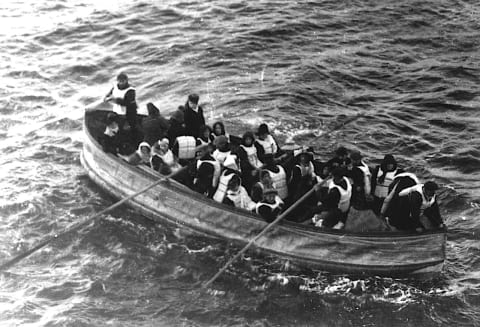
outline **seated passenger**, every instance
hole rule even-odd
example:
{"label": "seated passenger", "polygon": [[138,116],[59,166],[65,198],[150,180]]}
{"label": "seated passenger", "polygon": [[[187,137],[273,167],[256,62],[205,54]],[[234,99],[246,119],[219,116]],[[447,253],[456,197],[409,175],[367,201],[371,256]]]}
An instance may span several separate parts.
{"label": "seated passenger", "polygon": [[231,154],[230,147],[227,137],[223,135],[219,135],[221,136],[216,137],[214,141],[214,144],[216,148],[213,153],[212,155],[220,164],[223,168],[223,164],[226,158]]}
{"label": "seated passenger", "polygon": [[193,189],[196,191],[209,197],[212,197],[218,184],[221,169],[219,164],[210,154],[208,145],[201,145],[196,148],[196,154],[197,158],[196,165],[196,172],[195,177],[193,183]]}
{"label": "seated passenger", "polygon": [[141,142],[138,147],[137,151],[130,155],[125,156],[123,155],[119,155],[122,159],[126,160],[129,163],[133,165],[139,165],[143,164],[149,166],[150,168],[151,164],[150,162],[151,156],[151,146],[146,142]]}
{"label": "seated passenger", "polygon": [[169,123],[170,126],[168,130],[167,135],[170,144],[172,145],[174,144],[177,137],[180,136],[186,135],[185,129],[184,116],[184,108],[183,106],[179,106],[177,110],[173,112],[170,118]]}
{"label": "seated passenger", "polygon": [[252,201],[247,192],[243,186],[241,186],[241,180],[239,176],[235,173],[228,183],[227,187],[227,191],[223,201],[224,204],[232,206],[249,211],[253,211],[256,207],[256,203]]}
{"label": "seated passenger", "polygon": [[259,175],[259,181],[255,183],[252,187],[251,192],[251,197],[254,202],[258,202],[262,200],[264,196],[264,190],[274,188],[273,185],[272,178],[271,180],[270,172],[266,170],[260,170]]}
{"label": "seated passenger", "polygon": [[305,151],[299,154],[295,157],[296,163],[293,169],[289,184],[289,193],[291,194],[293,202],[299,199],[313,187],[317,182],[317,175],[316,175],[313,163],[313,153]]}
{"label": "seated passenger", "polygon": [[222,203],[226,194],[228,184],[232,177],[236,175],[240,178],[240,174],[239,167],[237,161],[237,155],[231,154],[224,160],[224,169],[220,176],[219,180],[218,187],[213,197],[214,200],[220,203]]}
{"label": "seated passenger", "polygon": [[349,180],[344,176],[345,172],[344,168],[336,167],[332,172],[333,179],[329,182],[328,193],[322,201],[319,210],[323,212],[316,216],[314,220],[315,225],[319,227],[324,227],[328,228],[341,229],[345,226],[346,220],[350,206],[350,201],[352,190]]}
{"label": "seated passenger", "polygon": [[159,109],[151,102],[147,104],[148,116],[143,119],[141,124],[142,128],[143,136],[143,141],[147,142],[152,146],[159,140],[167,136],[168,131],[170,126],[169,122],[161,115]]}
{"label": "seated passenger", "polygon": [[[389,185],[387,197],[385,199],[382,205],[380,212],[380,216],[383,218],[391,216],[391,211],[395,209],[395,205],[390,205],[390,202],[395,202],[396,198],[401,191],[415,185],[419,184],[419,181],[415,174],[407,172],[397,174],[391,184]],[[385,221],[388,223],[388,220]]]}
{"label": "seated passenger", "polygon": [[399,230],[420,232],[426,229],[439,228],[443,228],[443,223],[436,200],[435,193],[439,186],[433,181],[429,181],[424,184],[418,184],[405,189],[399,192],[397,196],[390,201],[388,213],[389,211],[388,221],[390,225]]}
{"label": "seated passenger", "polygon": [[284,203],[277,194],[279,193],[275,189],[271,188],[272,189],[267,189],[263,192],[264,196],[262,200],[256,204],[256,213],[266,220],[269,223],[275,220],[281,212],[283,208]]}
{"label": "seated passenger", "polygon": [[106,121],[106,128],[103,135],[99,138],[99,142],[102,147],[104,152],[111,153],[115,155],[119,152],[121,145],[120,137],[119,132],[119,126],[117,120],[116,113],[108,113]]}
{"label": "seated passenger", "polygon": [[351,170],[347,171],[347,177],[351,178],[352,186],[352,196],[351,203],[356,209],[361,210],[367,209],[367,200],[370,201],[372,196],[370,195],[371,189],[371,177],[370,168],[363,162],[361,154],[357,150],[350,155],[352,166]]}
{"label": "seated passenger", "polygon": [[151,164],[152,169],[161,173],[161,174],[168,175],[176,171],[181,168],[172,152],[169,148],[169,142],[167,138],[164,138],[155,143],[152,149]]}
{"label": "seated passenger", "polygon": [[351,162],[351,161],[348,155],[348,151],[345,147],[341,146],[336,150],[335,155],[335,156],[326,163],[330,170],[332,170],[337,167],[342,167],[346,169],[349,164],[350,166]]}
{"label": "seated passenger", "polygon": [[371,193],[373,196],[373,201],[372,208],[375,213],[379,214],[382,206],[385,199],[388,194],[388,189],[395,177],[399,174],[403,172],[403,170],[397,167],[397,163],[393,155],[387,153],[384,157],[380,165],[377,165],[372,172],[371,185]]}
{"label": "seated passenger", "polygon": [[214,139],[219,136],[221,135],[225,136],[229,141],[229,134],[227,133],[226,132],[224,125],[222,122],[218,121],[219,122],[215,122],[212,127],[212,135]]}
{"label": "seated passenger", "polygon": [[287,176],[285,170],[281,165],[277,165],[272,155],[264,156],[264,164],[263,169],[268,171],[271,177],[272,181],[274,187],[278,192],[279,197],[284,201],[288,196]]}
{"label": "seated passenger", "polygon": [[276,141],[270,133],[267,125],[263,123],[264,124],[260,124],[256,133],[258,137],[255,141],[255,145],[257,148],[258,157],[260,161],[265,162],[265,156],[271,155],[275,159],[278,161],[280,156],[284,154],[283,153],[278,145]]}
{"label": "seated passenger", "polygon": [[251,190],[255,180],[258,179],[258,173],[263,164],[258,158],[257,149],[254,145],[254,136],[252,132],[245,132],[242,138],[242,142],[238,148],[237,153],[239,158],[242,175],[241,175],[243,184],[247,190]]}
{"label": "seated passenger", "polygon": [[200,127],[199,136],[197,137],[196,142],[197,146],[200,145],[209,145],[213,143],[214,139],[213,135],[212,137],[212,132],[211,128],[207,125],[204,125]]}

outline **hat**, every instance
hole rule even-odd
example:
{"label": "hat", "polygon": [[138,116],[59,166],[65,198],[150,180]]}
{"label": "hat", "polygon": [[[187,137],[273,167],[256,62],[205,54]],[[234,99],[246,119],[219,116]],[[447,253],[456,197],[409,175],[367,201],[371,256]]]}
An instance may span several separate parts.
{"label": "hat", "polygon": [[337,152],[335,152],[337,156],[343,156],[348,154],[348,152],[346,148],[342,146],[341,146],[335,151]]}
{"label": "hat", "polygon": [[307,161],[313,161],[314,157],[312,152],[308,151],[308,149],[302,149],[302,151],[295,156],[295,158],[298,162],[302,156],[307,156]]}
{"label": "hat", "polygon": [[195,104],[198,104],[199,99],[199,95],[198,95],[194,93],[195,94],[190,94],[188,97],[188,101],[189,101]]}
{"label": "hat", "polygon": [[228,140],[226,136],[224,135],[219,135],[221,136],[217,136],[214,141],[214,145],[218,148],[221,148],[228,144]]}
{"label": "hat", "polygon": [[261,123],[263,124],[260,124],[256,133],[256,135],[270,134],[268,127],[265,123]]}
{"label": "hat", "polygon": [[350,158],[353,160],[357,161],[362,159],[362,155],[359,153],[361,152],[355,151],[351,153]]}
{"label": "hat", "polygon": [[276,189],[272,188],[268,188],[264,190],[263,193],[264,196],[269,194],[273,194],[277,195],[278,193],[278,191]]}
{"label": "hat", "polygon": [[438,186],[435,182],[431,181],[429,181],[424,184],[424,186],[425,190],[435,192],[437,189],[438,191]]}
{"label": "hat", "polygon": [[117,80],[128,80],[128,76],[124,73],[122,72],[117,75]]}

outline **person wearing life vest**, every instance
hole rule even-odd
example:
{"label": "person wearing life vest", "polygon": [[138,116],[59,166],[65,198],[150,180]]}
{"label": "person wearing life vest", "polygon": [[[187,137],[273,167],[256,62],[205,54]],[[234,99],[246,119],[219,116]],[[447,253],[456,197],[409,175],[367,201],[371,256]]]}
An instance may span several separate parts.
{"label": "person wearing life vest", "polygon": [[261,168],[268,171],[271,177],[272,181],[274,187],[278,192],[279,197],[283,200],[287,199],[288,195],[288,191],[287,178],[286,172],[282,165],[276,165],[273,155],[265,155],[264,158],[264,166]]}
{"label": "person wearing life vest", "polygon": [[226,194],[224,198],[222,203],[227,205],[246,210],[251,211],[255,210],[256,204],[249,196],[246,190],[241,184],[241,179],[236,173],[228,182]]}
{"label": "person wearing life vest", "polygon": [[202,125],[200,128],[199,132],[199,136],[197,137],[196,142],[197,146],[200,145],[212,145],[212,149],[213,148],[213,144],[214,138],[212,134],[212,129],[207,125]]}
{"label": "person wearing life vest", "polygon": [[219,164],[210,154],[208,145],[201,145],[196,148],[196,153],[197,159],[195,164],[196,166],[196,170],[195,177],[193,183],[193,188],[194,190],[211,198],[214,195],[216,187],[217,187],[221,169]]}
{"label": "person wearing life vest", "polygon": [[151,165],[152,169],[161,173],[161,174],[168,175],[180,169],[181,167],[173,153],[169,148],[169,141],[167,138],[163,138],[163,139],[156,142],[152,148]]}
{"label": "person wearing life vest", "polygon": [[237,150],[241,170],[242,174],[242,184],[247,190],[251,190],[255,181],[258,180],[258,175],[259,171],[263,164],[258,158],[257,149],[254,145],[255,138],[253,132],[247,131],[242,137],[242,141],[240,145]]}
{"label": "person wearing life vest", "polygon": [[231,178],[235,175],[241,176],[240,167],[239,169],[238,159],[235,154],[231,154],[225,159],[224,163],[223,170],[220,175],[217,188],[212,198],[217,202],[222,203],[226,194],[228,184]]}
{"label": "person wearing life vest", "polygon": [[226,136],[229,141],[230,136],[226,131],[223,122],[219,121],[216,121],[212,126],[212,135],[214,139],[219,136],[222,135]]}
{"label": "person wearing life vest", "polygon": [[403,173],[402,169],[398,168],[397,163],[393,155],[387,153],[384,157],[380,165],[378,165],[374,168],[372,172],[371,185],[371,193],[373,197],[372,210],[377,214],[379,214],[384,201],[388,194],[388,190],[396,175]]}
{"label": "person wearing life vest", "polygon": [[117,155],[129,163],[133,165],[146,165],[150,167],[151,165],[150,161],[151,159],[151,146],[146,142],[141,142],[138,147],[136,151],[133,154],[129,155]]}
{"label": "person wearing life vest", "polygon": [[332,172],[332,179],[329,183],[328,188],[328,193],[325,198],[321,202],[319,208],[322,213],[319,220],[323,222],[319,227],[331,228],[336,229],[341,229],[345,226],[346,220],[350,206],[350,200],[352,192],[352,187],[347,177],[345,177],[345,169],[341,167],[335,167]]}
{"label": "person wearing life vest", "polygon": [[283,152],[278,145],[278,144],[274,138],[270,133],[268,127],[265,123],[259,125],[256,133],[257,137],[255,141],[255,145],[257,148],[258,157],[260,161],[265,162],[265,156],[272,156],[277,162],[283,159],[285,157],[280,157],[285,154]]}
{"label": "person wearing life vest", "polygon": [[[128,80],[128,76],[124,73],[120,73],[117,77],[117,82],[108,93],[104,98],[104,102],[113,102],[113,111],[122,117],[125,117],[132,132],[136,132],[137,126],[137,107],[135,89],[129,84]],[[123,124],[121,124],[121,128],[123,128]]]}
{"label": "person wearing life vest", "polygon": [[[297,200],[312,188],[318,181],[313,162],[313,153],[305,150],[298,154],[295,158],[295,165],[293,168],[288,187],[292,202],[294,202]],[[313,201],[315,198],[313,195]]]}
{"label": "person wearing life vest", "polygon": [[272,188],[268,188],[263,192],[264,196],[262,200],[258,202],[255,209],[256,213],[266,220],[269,223],[275,220],[282,211],[284,203],[278,195],[278,191]]}
{"label": "person wearing life vest", "polygon": [[185,127],[186,135],[194,136],[196,139],[199,135],[199,130],[202,125],[205,125],[205,120],[202,107],[198,105],[199,100],[199,96],[196,94],[190,94],[185,105],[184,119],[185,123]]}
{"label": "person wearing life vest", "polygon": [[217,136],[214,141],[214,145],[216,148],[213,152],[212,156],[219,162],[222,167],[225,160],[231,153],[230,149],[230,145],[228,140],[226,136],[223,135]]}
{"label": "person wearing life vest", "polygon": [[[267,170],[260,170],[259,175],[259,181],[255,183],[252,187],[250,194],[251,194],[251,197],[254,202],[258,202],[262,200],[264,196],[264,192],[266,189],[270,189],[274,188],[271,176],[269,171]],[[278,190],[277,193],[278,195]]]}
{"label": "person wearing life vest", "polygon": [[435,192],[439,187],[434,181],[429,181],[424,184],[418,184],[401,190],[395,200],[395,210],[390,210],[389,220],[389,224],[398,230],[407,231],[415,231],[420,232],[426,229],[443,228],[443,222],[440,214]]}
{"label": "person wearing life vest", "polygon": [[371,202],[373,199],[371,195],[371,174],[369,166],[365,164],[359,151],[355,151],[350,154],[351,164],[351,168],[347,172],[347,177],[351,180],[352,186],[352,196],[351,203],[356,209],[361,210],[367,209],[367,201]]}

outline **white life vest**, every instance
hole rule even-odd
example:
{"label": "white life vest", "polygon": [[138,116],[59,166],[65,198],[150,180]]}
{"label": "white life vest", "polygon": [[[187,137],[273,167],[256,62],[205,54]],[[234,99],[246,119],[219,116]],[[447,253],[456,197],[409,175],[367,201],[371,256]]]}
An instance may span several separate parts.
{"label": "white life vest", "polygon": [[307,167],[299,164],[296,165],[299,169],[302,177],[309,176],[313,177],[311,178],[316,178],[316,175],[314,169],[313,163],[310,161],[309,160],[309,164]]}
{"label": "white life vest", "polygon": [[364,178],[364,188],[365,194],[370,194],[371,190],[371,173],[369,167],[362,161],[361,160],[361,165],[356,167],[358,168],[363,172]]}
{"label": "white life vest", "polygon": [[[227,190],[227,187],[230,180],[235,174],[230,171],[226,171],[223,171],[219,178],[218,187],[213,197],[213,199],[217,202],[222,203],[226,194]],[[228,176],[227,173],[227,172],[228,172]]]}
{"label": "white life vest", "polygon": [[196,141],[194,137],[192,136],[179,136],[176,138],[176,142],[178,145],[178,158],[181,159],[191,159],[195,158],[196,150],[195,152],[196,146]]}
{"label": "white life vest", "polygon": [[[126,93],[130,90],[135,90],[134,88],[130,86],[127,88],[123,90],[118,89],[118,85],[114,84],[112,92],[112,97],[115,98],[119,98],[124,99]],[[121,115],[126,115],[126,106],[123,106],[114,102],[113,103],[113,111],[118,114]]]}
{"label": "white life vest", "polygon": [[[389,172],[384,173],[380,166],[377,175],[376,187],[375,188],[374,195],[379,198],[385,198],[388,194],[388,189],[390,185],[393,181],[396,176],[398,170],[396,170]],[[379,178],[383,176],[384,174],[385,176],[383,183],[379,183]]]}
{"label": "white life vest", "polygon": [[[212,180],[212,186],[215,187],[217,186],[220,176],[221,170],[220,164],[215,160],[197,160],[197,164],[196,165],[197,169],[199,169],[202,163],[208,163],[214,166],[214,174]],[[195,183],[197,179],[195,177],[194,182]]]}
{"label": "white life vest", "polygon": [[233,202],[235,207],[238,208],[245,209],[250,211],[255,209],[256,205],[256,203],[252,201],[247,192],[243,186],[239,186],[239,190],[236,192],[231,191],[227,191],[226,196],[229,199]]}
{"label": "white life vest", "polygon": [[417,176],[412,173],[407,172],[403,172],[395,176],[394,179],[395,181],[398,178],[407,177],[411,178],[416,184],[419,184],[419,180],[418,180]]}
{"label": "white life vest", "polygon": [[256,142],[257,142],[263,147],[265,154],[276,154],[278,150],[278,147],[273,137],[269,134],[268,134],[265,140],[257,139]]}
{"label": "white life vest", "polygon": [[279,168],[279,172],[275,173],[269,170],[268,171],[271,177],[273,186],[278,192],[278,196],[283,200],[287,198],[288,197],[288,193],[287,180],[285,171],[283,167],[279,165],[276,166]]}
{"label": "white life vest", "polygon": [[262,163],[258,158],[257,152],[257,148],[253,145],[252,145],[248,147],[242,144],[243,145],[240,145],[246,153],[247,155],[248,161],[253,167],[257,169],[262,167],[263,164]]}
{"label": "white life vest", "polygon": [[213,152],[212,157],[219,162],[222,168],[226,158],[231,154],[231,151],[223,152],[217,149]]}
{"label": "white life vest", "polygon": [[423,190],[423,185],[425,184],[418,184],[411,187],[405,189],[400,192],[399,195],[401,197],[410,195],[411,193],[416,192],[420,193],[420,194],[422,198],[421,210],[422,214],[424,210],[430,207],[435,203],[436,199],[436,195],[434,195],[429,201],[425,196]]}
{"label": "white life vest", "polygon": [[334,183],[332,179],[329,183],[329,191],[335,188],[339,191],[340,195],[340,199],[338,205],[339,210],[344,213],[347,212],[350,206],[350,200],[352,192],[352,187],[348,179],[349,178],[343,177],[343,180],[346,182],[347,188],[346,190],[342,187]]}
{"label": "white life vest", "polygon": [[275,202],[276,203],[272,204],[261,202],[257,202],[255,210],[258,215],[259,213],[259,208],[263,207],[261,206],[266,206],[271,208],[271,211],[273,211],[283,205],[284,203],[281,198],[277,195],[275,197]]}

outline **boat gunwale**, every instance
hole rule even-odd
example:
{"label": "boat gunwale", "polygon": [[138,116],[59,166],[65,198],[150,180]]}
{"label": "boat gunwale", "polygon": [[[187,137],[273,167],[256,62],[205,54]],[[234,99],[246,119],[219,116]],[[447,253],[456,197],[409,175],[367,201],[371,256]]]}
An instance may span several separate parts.
{"label": "boat gunwale", "polygon": [[[286,220],[282,220],[278,225],[287,229],[294,229],[299,231],[317,234],[327,234],[360,239],[365,238],[371,239],[376,238],[382,239],[387,238],[393,238],[402,240],[426,238],[432,238],[432,234],[436,236],[442,234],[445,238],[447,231],[446,227],[434,230],[428,230],[421,233],[397,231],[384,231],[356,232],[341,230],[328,230],[309,225],[297,223]],[[243,218],[252,219],[266,223],[261,217],[242,209],[226,206],[202,195],[190,189],[176,180],[170,179],[167,185],[165,182],[162,186],[173,192],[188,196],[192,198],[196,201],[213,207],[239,215]],[[83,126],[85,134],[88,138],[91,144],[95,146],[98,151],[109,157],[118,164],[129,169],[133,170],[148,179],[157,178],[163,178],[166,176],[152,170],[142,169],[136,166],[130,164],[118,156],[104,152],[101,146],[91,133],[87,125],[87,116],[96,112],[111,112],[104,110],[87,111],[84,117]]]}

